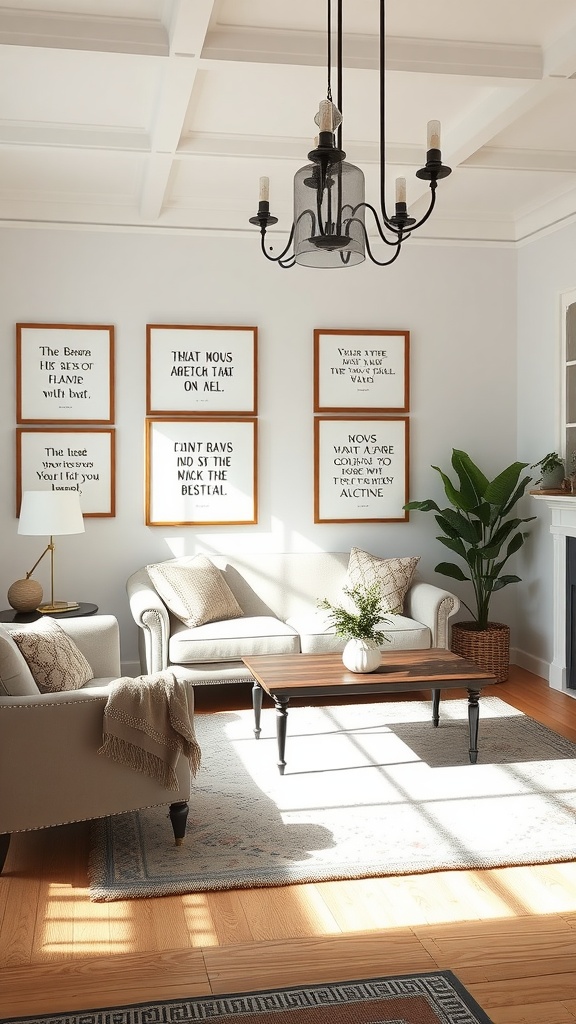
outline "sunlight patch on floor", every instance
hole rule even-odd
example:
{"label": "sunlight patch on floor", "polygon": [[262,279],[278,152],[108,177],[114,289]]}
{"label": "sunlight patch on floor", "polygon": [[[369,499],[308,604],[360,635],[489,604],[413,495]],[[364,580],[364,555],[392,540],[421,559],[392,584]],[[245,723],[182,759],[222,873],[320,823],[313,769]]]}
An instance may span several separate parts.
{"label": "sunlight patch on floor", "polygon": [[182,896],[182,901],[185,921],[194,946],[218,946],[219,942],[211,913],[209,909],[206,895],[201,893]]}

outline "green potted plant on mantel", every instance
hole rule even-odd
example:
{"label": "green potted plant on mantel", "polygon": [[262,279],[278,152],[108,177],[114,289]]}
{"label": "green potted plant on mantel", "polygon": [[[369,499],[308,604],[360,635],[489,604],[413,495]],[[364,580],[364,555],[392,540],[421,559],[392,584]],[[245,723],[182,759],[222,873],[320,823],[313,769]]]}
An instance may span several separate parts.
{"label": "green potted plant on mantel", "polygon": [[532,469],[540,469],[542,476],[535,484],[540,485],[540,490],[555,490],[560,489],[565,476],[565,466],[563,461],[556,452],[552,452],[543,457],[540,461],[530,467]]}
{"label": "green potted plant on mantel", "polygon": [[363,673],[374,671],[381,663],[381,644],[390,640],[379,627],[388,620],[383,616],[381,591],[378,583],[366,587],[357,585],[351,588],[344,587],[343,592],[356,610],[352,610],[342,605],[332,605],[326,598],[318,602],[318,607],[331,612],[328,617],[330,624],[334,626],[336,635],[348,640],[342,655],[343,663],[349,671]]}
{"label": "green potted plant on mantel", "polygon": [[504,573],[505,564],[522,546],[527,536],[521,526],[537,517],[520,518],[512,512],[532,478],[522,474],[529,464],[515,461],[490,481],[465,451],[453,449],[451,463],[458,479],[457,485],[437,466],[432,467],[440,474],[450,507],[442,508],[432,499],[408,502],[404,507],[409,510],[434,511],[436,521],[443,534],[437,539],[464,562],[467,572],[453,562],[440,562],[435,568],[436,572],[459,581],[471,581],[475,600],[473,608],[462,602],[472,616],[472,621],[456,622],[452,627],[451,651],[471,660],[495,676],[500,683],[509,676],[510,627],[490,620],[490,606],[492,595],[510,584],[520,582],[520,577]]}

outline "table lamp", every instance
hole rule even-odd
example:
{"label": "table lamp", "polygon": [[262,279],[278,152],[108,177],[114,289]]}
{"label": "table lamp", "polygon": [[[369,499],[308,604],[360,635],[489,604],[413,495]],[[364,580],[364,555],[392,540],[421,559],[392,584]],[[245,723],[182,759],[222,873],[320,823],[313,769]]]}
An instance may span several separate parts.
{"label": "table lamp", "polygon": [[[73,610],[79,607],[78,602],[54,601],[54,536],[84,533],[84,524],[78,491],[25,491],[22,496],[18,529],[18,534],[35,536],[48,535],[50,540],[45,549],[30,571],[26,573],[26,579],[18,581],[11,586],[8,592],[8,602],[17,612],[28,612],[34,610],[49,614]],[[50,577],[51,585],[50,602],[46,604],[39,604],[43,595],[41,585],[30,578],[36,567],[49,550],[51,558]]]}

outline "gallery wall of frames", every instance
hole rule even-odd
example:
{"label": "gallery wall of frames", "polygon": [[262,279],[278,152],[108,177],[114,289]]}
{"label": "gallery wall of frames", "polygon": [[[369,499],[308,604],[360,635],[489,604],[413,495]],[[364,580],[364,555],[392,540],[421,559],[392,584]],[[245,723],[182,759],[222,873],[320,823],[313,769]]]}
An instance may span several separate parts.
{"label": "gallery wall of frames", "polygon": [[[145,334],[146,382],[144,429],[145,486],[144,517],[147,526],[249,525],[258,523],[258,328],[254,326],[147,324]],[[403,506],[409,499],[410,334],[407,330],[318,329],[311,338],[314,400],[312,431],[314,440],[313,523],[405,522],[409,516]],[[116,513],[115,462],[114,325],[20,323],[16,324],[16,515],[25,489],[78,490],[84,516],[113,517]]]}

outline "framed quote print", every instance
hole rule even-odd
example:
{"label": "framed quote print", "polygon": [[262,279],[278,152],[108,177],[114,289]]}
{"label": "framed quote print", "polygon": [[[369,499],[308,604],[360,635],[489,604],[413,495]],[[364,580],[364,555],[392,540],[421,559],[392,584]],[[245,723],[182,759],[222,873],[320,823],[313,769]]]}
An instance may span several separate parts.
{"label": "framed quote print", "polygon": [[147,329],[146,358],[146,415],[257,415],[257,327],[228,327],[161,325],[148,324]]}
{"label": "framed quote print", "polygon": [[385,330],[319,330],[314,330],[314,412],[329,412],[402,413],[409,411],[409,332]]}
{"label": "framed quote print", "polygon": [[368,418],[359,416],[346,418],[328,417],[316,417],[314,423],[314,450],[315,476],[314,523],[381,522],[406,522],[409,514],[403,507],[408,501],[409,457],[409,417],[387,418]]}
{"label": "framed quote print", "polygon": [[202,419],[161,419],[146,420],[146,526],[245,525],[257,523],[257,422],[255,418]]}
{"label": "framed quote print", "polygon": [[114,420],[114,327],[108,325],[38,324],[18,323],[16,329],[17,423],[77,423],[111,424]]}
{"label": "framed quote print", "polygon": [[57,490],[78,492],[83,515],[95,517],[115,517],[115,429],[84,430],[72,428],[16,428],[16,454],[17,476],[16,515],[20,508],[22,493],[26,490]]}

